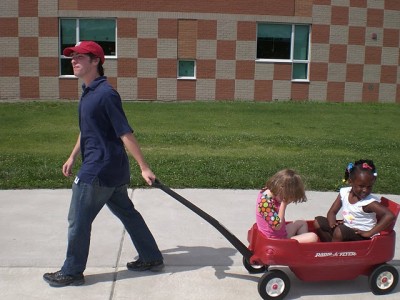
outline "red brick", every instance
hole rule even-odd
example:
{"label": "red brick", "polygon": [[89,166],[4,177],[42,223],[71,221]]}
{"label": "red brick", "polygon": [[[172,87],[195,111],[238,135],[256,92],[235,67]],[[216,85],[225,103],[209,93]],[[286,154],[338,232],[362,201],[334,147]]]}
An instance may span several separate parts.
{"label": "red brick", "polygon": [[340,6],[332,6],[331,19],[331,24],[334,25],[348,25],[349,21],[349,9],[348,7]]}
{"label": "red brick", "polygon": [[276,80],[291,80],[292,74],[292,64],[286,63],[276,63],[274,66],[274,75],[273,79]]}
{"label": "red brick", "polygon": [[348,64],[347,66],[346,77],[346,81],[349,82],[363,82],[363,75],[364,65],[360,64]]}
{"label": "red brick", "polygon": [[39,57],[39,76],[42,76],[55,77],[59,76],[59,58],[57,57]]}
{"label": "red brick", "polygon": [[198,30],[197,35],[198,39],[216,40],[217,36],[217,21],[213,20],[198,20]]}
{"label": "red brick", "polygon": [[272,101],[273,80],[255,80],[255,82],[254,97],[255,101]]}
{"label": "red brick", "polygon": [[[87,10],[106,11],[132,11],[169,12],[205,13],[228,14],[263,15],[293,16],[295,11],[295,1],[257,0],[249,0],[245,1],[241,0],[219,1],[203,1],[179,0],[169,1],[167,5],[162,1],[137,0],[133,1],[129,0],[111,1],[99,1],[94,4],[92,0],[75,0],[77,3],[77,10],[83,11]],[[67,6],[63,3],[69,1],[65,0],[59,5]],[[330,3],[330,1],[326,0],[324,2]]]}
{"label": "red brick", "polygon": [[226,60],[235,60],[236,58],[236,41],[226,40],[218,40],[217,43],[217,59]]}
{"label": "red brick", "polygon": [[364,83],[363,86],[362,98],[362,102],[378,102],[379,96],[379,84],[377,83]]}
{"label": "red brick", "polygon": [[59,33],[58,32],[58,18],[54,17],[40,17],[39,20],[39,37],[58,37]]}
{"label": "red brick", "polygon": [[295,16],[312,17],[312,14],[313,0],[295,0]]}
{"label": "red brick", "polygon": [[232,100],[234,99],[235,91],[235,80],[223,79],[217,79],[216,82],[216,100]]}
{"label": "red brick", "polygon": [[312,26],[312,43],[316,43],[329,44],[330,32],[330,26],[328,25],[322,25],[316,24]]}
{"label": "red brick", "polygon": [[343,102],[344,100],[345,83],[343,82],[328,82],[327,91],[327,101],[330,102]]}
{"label": "red brick", "polygon": [[22,1],[18,1],[19,5],[19,17],[37,17],[38,15],[38,0],[24,0]]}
{"label": "red brick", "polygon": [[386,28],[383,32],[383,46],[386,47],[399,47],[399,30],[397,29],[390,29]]}
{"label": "red brick", "polygon": [[236,79],[250,80],[254,80],[255,66],[255,61],[253,60],[240,60],[236,61]]}
{"label": "red brick", "polygon": [[137,36],[137,19],[123,18],[118,18],[117,22],[118,24],[118,37],[121,38],[136,38]]}
{"label": "red brick", "polygon": [[78,100],[79,98],[77,78],[60,78],[59,81],[59,98],[61,99],[65,99]]}
{"label": "red brick", "polygon": [[384,11],[381,9],[375,9],[369,8],[371,9],[367,9],[367,26],[370,27],[376,27],[380,28],[383,27]]}
{"label": "red brick", "polygon": [[177,100],[183,101],[186,100],[195,100],[196,96],[196,81],[194,80],[178,80],[177,85]]}
{"label": "red brick", "polygon": [[0,18],[0,37],[18,37],[18,18]]}
{"label": "red brick", "polygon": [[159,78],[177,78],[177,63],[176,59],[158,59],[157,69],[158,67],[157,76]]}
{"label": "red brick", "polygon": [[385,10],[389,10],[400,11],[400,1],[398,0],[385,0],[384,3],[385,7],[384,5]]}
{"label": "red brick", "polygon": [[367,7],[367,0],[350,0],[350,7],[354,7],[365,8]]}
{"label": "red brick", "polygon": [[313,81],[327,81],[328,67],[328,63],[325,63],[311,62],[310,67],[310,80]]}
{"label": "red brick", "polygon": [[382,47],[367,46],[365,48],[365,64],[381,64]]}
{"label": "red brick", "polygon": [[210,60],[204,59],[202,60],[197,60],[196,65],[196,70],[197,74],[196,77],[199,79],[215,79],[216,73],[216,60]]}
{"label": "red brick", "polygon": [[332,44],[330,45],[330,49],[329,62],[332,63],[345,63],[347,59],[347,47],[346,45]]}
{"label": "red brick", "polygon": [[0,57],[0,77],[14,77],[12,76],[18,77],[19,75],[19,61],[18,57]]}
{"label": "red brick", "polygon": [[331,5],[331,0],[314,0],[314,5]]}
{"label": "red brick", "polygon": [[365,45],[365,34],[366,30],[365,27],[359,27],[351,26],[349,27],[348,44],[351,45]]}
{"label": "red brick", "polygon": [[297,83],[292,83],[291,92],[291,99],[297,101],[301,101],[310,99],[309,98],[309,83],[299,83],[295,82]]}
{"label": "red brick", "polygon": [[59,10],[78,10],[78,1],[82,1],[80,0],[59,0],[58,2],[58,6]]}
{"label": "red brick", "polygon": [[156,100],[157,98],[157,79],[155,78],[139,78],[137,79],[138,83],[138,99],[141,100]]}
{"label": "red brick", "polygon": [[381,67],[381,77],[380,82],[383,83],[387,83],[396,84],[397,80],[397,71],[398,67],[396,66],[387,66],[385,65]]}
{"label": "red brick", "polygon": [[254,22],[249,22],[239,21],[237,25],[237,40],[240,41],[255,41],[256,39],[256,23]]}
{"label": "red brick", "polygon": [[40,98],[39,85],[39,77],[20,77],[20,95],[21,99],[36,99]]}
{"label": "red brick", "polygon": [[185,58],[192,59],[196,58],[197,48],[197,20],[178,20],[178,58]]}
{"label": "red brick", "polygon": [[38,57],[38,38],[36,37],[20,37],[19,40],[19,55],[22,57]]}
{"label": "red brick", "polygon": [[157,56],[157,39],[147,38],[139,38],[138,41],[138,57],[141,58],[156,58]]}
{"label": "red brick", "polygon": [[116,77],[107,77],[107,80],[112,87],[116,90],[118,90],[117,79]]}
{"label": "red brick", "polygon": [[174,19],[159,19],[158,22],[158,38],[164,38],[177,39],[178,35],[178,21]]}
{"label": "red brick", "polygon": [[118,77],[137,77],[137,59],[135,58],[118,58],[118,62],[117,60],[118,66]]}

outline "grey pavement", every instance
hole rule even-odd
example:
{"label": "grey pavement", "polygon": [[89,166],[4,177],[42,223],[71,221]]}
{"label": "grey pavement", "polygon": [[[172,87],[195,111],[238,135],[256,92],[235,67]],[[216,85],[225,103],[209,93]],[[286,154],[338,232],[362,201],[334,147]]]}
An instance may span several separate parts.
{"label": "grey pavement", "polygon": [[[261,274],[249,274],[242,265],[242,256],[216,229],[177,201],[160,190],[150,188],[131,191],[132,200],[137,208],[141,212],[154,235],[164,256],[166,267],[161,273],[127,271],[125,263],[136,258],[137,254],[121,223],[105,206],[93,224],[92,239],[88,263],[85,273],[86,284],[78,287],[50,288],[42,279],[43,273],[57,271],[64,261],[67,238],[67,216],[71,190],[0,190],[0,300],[42,299],[90,300],[157,299],[261,299],[256,288]],[[255,220],[255,203],[258,190],[230,190],[176,189],[177,192],[215,218],[247,245],[247,232]],[[291,280],[291,288],[287,299],[369,299],[376,298],[370,291],[367,277],[361,276],[352,281],[304,282],[296,278],[289,269],[284,267]],[[338,193],[332,192],[316,192],[308,191],[309,202],[288,207],[287,220],[300,219],[312,219],[317,215],[326,213]],[[396,244],[396,252],[392,264],[400,270],[400,237],[398,233]],[[383,299],[400,299],[400,283],[392,294],[379,297]],[[400,195],[384,195],[399,203]],[[394,229],[399,232],[399,221]]]}

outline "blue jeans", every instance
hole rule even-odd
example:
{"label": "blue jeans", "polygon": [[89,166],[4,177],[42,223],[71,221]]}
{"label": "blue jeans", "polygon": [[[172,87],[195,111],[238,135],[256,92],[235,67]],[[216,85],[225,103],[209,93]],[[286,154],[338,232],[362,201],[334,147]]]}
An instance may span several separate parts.
{"label": "blue jeans", "polygon": [[151,261],[163,259],[153,236],[140,213],[135,208],[127,193],[127,185],[116,187],[106,187],[98,185],[98,180],[95,180],[93,184],[84,183],[80,181],[72,185],[72,197],[68,217],[69,226],[68,231],[68,245],[66,259],[61,270],[63,274],[72,275],[82,274],[85,270],[89,251],[91,230],[93,221],[104,205],[107,205],[114,215],[120,219],[129,235],[142,261]]}

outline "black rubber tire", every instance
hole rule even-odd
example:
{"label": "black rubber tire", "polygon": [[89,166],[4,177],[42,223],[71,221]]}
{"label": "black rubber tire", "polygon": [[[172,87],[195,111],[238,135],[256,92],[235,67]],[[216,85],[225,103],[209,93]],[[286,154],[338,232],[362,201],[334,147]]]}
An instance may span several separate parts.
{"label": "black rubber tire", "polygon": [[268,266],[262,265],[251,265],[248,260],[244,257],[243,258],[243,264],[246,269],[250,274],[254,274],[263,273],[267,270]]}
{"label": "black rubber tire", "polygon": [[383,295],[392,292],[395,288],[398,282],[399,278],[399,274],[397,270],[394,266],[387,264],[382,264],[373,270],[369,277],[368,282],[371,290],[373,294],[378,295]]}
{"label": "black rubber tire", "polygon": [[272,270],[265,273],[260,279],[258,285],[258,291],[260,295],[263,299],[272,299],[277,300],[284,299],[289,292],[290,288],[290,280],[288,276],[284,272],[280,270]]}

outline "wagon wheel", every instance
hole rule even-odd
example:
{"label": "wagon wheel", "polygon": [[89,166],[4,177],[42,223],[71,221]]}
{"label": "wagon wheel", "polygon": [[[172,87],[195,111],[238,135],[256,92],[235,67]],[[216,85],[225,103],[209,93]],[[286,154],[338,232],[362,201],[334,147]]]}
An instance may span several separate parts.
{"label": "wagon wheel", "polygon": [[260,295],[263,299],[282,299],[289,293],[290,287],[290,282],[289,278],[283,271],[279,270],[272,270],[265,273],[260,279],[258,286],[258,291]]}
{"label": "wagon wheel", "polygon": [[396,268],[388,264],[382,264],[373,270],[373,271],[370,275],[368,280],[372,293],[376,295],[382,295],[387,294],[393,291],[397,284],[399,279],[399,275]]}
{"label": "wagon wheel", "polygon": [[249,261],[244,257],[243,258],[243,264],[247,271],[252,274],[263,273],[266,271],[268,266],[260,265],[251,265]]}

